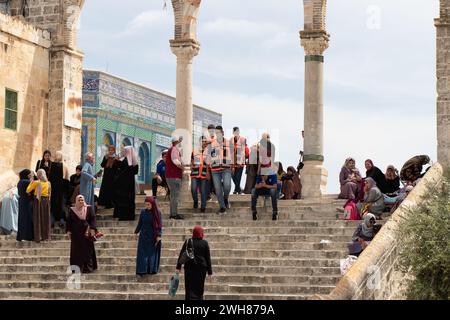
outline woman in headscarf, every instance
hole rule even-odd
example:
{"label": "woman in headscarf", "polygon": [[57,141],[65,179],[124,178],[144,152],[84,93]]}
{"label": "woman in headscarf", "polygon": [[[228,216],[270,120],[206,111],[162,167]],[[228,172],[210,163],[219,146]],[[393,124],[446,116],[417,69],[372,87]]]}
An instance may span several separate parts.
{"label": "woman in headscarf", "polygon": [[400,179],[406,183],[404,184],[412,184],[418,179],[421,177],[422,173],[423,166],[429,163],[430,162],[430,158],[428,156],[424,155],[419,155],[421,156],[416,156],[408,160],[403,166],[400,172]]}
{"label": "woman in headscarf", "polygon": [[[185,300],[203,300],[205,279],[207,273],[210,279],[212,275],[212,268],[209,245],[207,241],[203,240],[204,236],[204,229],[198,225],[193,228],[192,242],[194,251],[194,259],[187,261],[184,266],[185,274]],[[188,245],[189,240],[186,240],[181,250],[176,268],[176,272],[179,273],[181,269],[180,260]]]}
{"label": "woman in headscarf", "polygon": [[8,235],[13,232],[17,232],[18,228],[18,209],[19,211],[18,204],[18,193],[17,186],[5,192],[1,200],[0,207],[0,234],[4,233]]}
{"label": "woman in headscarf", "polygon": [[352,241],[348,245],[349,254],[352,255],[359,256],[364,249],[370,244],[379,228],[374,228],[376,220],[374,215],[370,213],[365,215],[364,220],[361,224],[359,224],[352,237]]}
{"label": "woman in headscarf", "polygon": [[85,159],[86,161],[82,169],[80,181],[80,193],[84,198],[86,203],[92,207],[95,214],[95,206],[94,187],[95,189],[97,175],[94,172],[94,154],[90,152],[85,154]]}
{"label": "woman in headscarf", "polygon": [[32,180],[26,190],[27,193],[34,193],[33,208],[33,225],[34,241],[38,242],[50,240],[51,224],[50,203],[51,189],[51,185],[47,178],[46,174],[44,169],[39,169],[36,173],[38,180]]}
{"label": "woman in headscarf", "polygon": [[45,172],[47,177],[51,176],[50,175],[52,164],[51,157],[51,153],[49,150],[45,150],[43,154],[43,156],[41,160],[38,160],[36,165],[35,172],[36,172],[40,169],[44,169]]}
{"label": "woman in headscarf", "polygon": [[155,198],[146,196],[145,203],[146,208],[141,210],[139,221],[135,231],[136,237],[139,233],[138,247],[137,251],[136,272],[137,275],[154,274],[158,273],[160,264],[161,250],[162,223],[161,212],[157,206]]}
{"label": "woman in headscarf", "polygon": [[114,217],[118,217],[120,221],[134,220],[135,216],[135,196],[136,192],[135,181],[135,176],[139,170],[137,156],[134,148],[130,146],[126,146],[124,149],[125,156],[117,162],[117,173],[114,182],[115,189],[114,196],[115,205],[114,206]]}
{"label": "woman in headscarf", "polygon": [[104,174],[103,174],[101,186],[99,194],[98,204],[105,207],[107,209],[113,208],[114,188],[114,179],[116,172],[116,150],[113,145],[109,145],[108,150],[108,154],[104,156],[101,166],[104,170]]}
{"label": "woman in headscarf", "polygon": [[87,205],[82,195],[78,195],[74,206],[70,208],[66,228],[67,237],[71,240],[70,259],[70,265],[77,265],[82,273],[90,273],[97,269],[97,262],[94,244],[95,238],[95,234],[97,233],[95,213],[90,205]]}
{"label": "woman in headscarf", "polygon": [[33,241],[33,236],[32,205],[33,199],[31,195],[26,192],[27,187],[30,183],[31,174],[32,174],[30,170],[24,168],[19,174],[20,179],[17,186],[19,198],[18,203],[19,207],[18,216],[18,224],[17,241]]}
{"label": "woman in headscarf", "polygon": [[72,205],[76,203],[76,198],[80,193],[80,183],[81,179],[82,167],[81,165],[77,165],[76,168],[76,173],[70,176],[70,193],[69,191],[70,196],[69,198],[68,205]]}
{"label": "woman in headscarf", "polygon": [[57,151],[55,154],[54,161],[52,164],[52,167],[48,176],[48,179],[52,186],[51,191],[51,205],[52,223],[57,222],[60,228],[64,227],[65,216],[66,214],[64,209],[65,205],[65,196],[67,192],[70,176],[69,178],[68,170],[63,161],[63,155],[61,151]]}
{"label": "woman in headscarf", "polygon": [[385,176],[386,182],[386,189],[384,193],[389,196],[396,196],[400,188],[400,179],[398,175],[398,171],[393,165],[389,165],[386,170]]}
{"label": "woman in headscarf", "polygon": [[365,162],[366,174],[366,178],[369,177],[373,179],[376,183],[377,187],[379,188],[382,193],[386,193],[387,186],[386,181],[385,175],[382,172],[378,167],[374,166],[373,161],[369,159],[368,158]]}
{"label": "woman in headscarf", "polygon": [[297,172],[293,166],[289,166],[286,174],[282,176],[283,185],[282,188],[282,193],[284,194],[284,198],[283,199],[287,200],[296,199],[300,199],[301,197],[301,191],[302,187],[299,176]]}
{"label": "woman in headscarf", "polygon": [[361,175],[359,171],[355,166],[355,160],[352,158],[347,158],[341,170],[339,177],[340,183],[340,187],[341,191],[339,195],[339,199],[349,199],[351,200],[356,198],[357,194],[360,190],[360,184],[362,180]]}
{"label": "woman in headscarf", "polygon": [[366,178],[364,182],[364,197],[363,202],[357,203],[357,209],[360,216],[363,217],[365,216],[363,215],[369,212],[376,215],[380,218],[385,208],[384,197],[383,195],[377,186],[376,182],[371,178]]}

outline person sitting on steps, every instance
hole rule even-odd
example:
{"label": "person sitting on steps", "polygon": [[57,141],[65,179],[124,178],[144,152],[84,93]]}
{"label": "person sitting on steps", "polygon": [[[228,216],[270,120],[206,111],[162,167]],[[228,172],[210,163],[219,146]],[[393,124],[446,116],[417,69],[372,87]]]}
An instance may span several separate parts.
{"label": "person sitting on steps", "polygon": [[273,213],[272,216],[272,220],[277,220],[278,212],[277,204],[278,198],[278,193],[277,176],[275,173],[261,172],[266,174],[264,175],[260,173],[256,178],[256,184],[252,191],[251,208],[252,210],[253,220],[257,220],[258,217],[256,208],[258,196],[270,196],[272,201],[272,209]]}

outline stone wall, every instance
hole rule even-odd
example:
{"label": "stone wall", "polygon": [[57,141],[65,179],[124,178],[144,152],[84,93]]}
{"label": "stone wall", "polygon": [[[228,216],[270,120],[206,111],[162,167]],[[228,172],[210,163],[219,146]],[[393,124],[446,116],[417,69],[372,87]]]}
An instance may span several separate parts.
{"label": "stone wall", "polygon": [[438,160],[444,167],[450,167],[450,0],[440,0],[440,17],[434,21],[437,29],[437,40],[436,44],[437,52],[436,70],[437,74],[437,91],[438,95],[437,100],[437,127],[438,149]]}
{"label": "stone wall", "polygon": [[405,283],[406,275],[399,271],[398,264],[398,253],[397,232],[401,219],[408,219],[408,207],[416,205],[420,201],[422,196],[426,193],[428,184],[437,184],[442,183],[443,169],[440,164],[435,164],[408,196],[394,213],[390,219],[382,228],[368,247],[363,252],[330,294],[325,296],[317,295],[313,299],[330,300],[367,300],[400,299],[404,298]]}
{"label": "stone wall", "polygon": [[[24,168],[34,168],[36,161],[41,157],[46,145],[48,101],[49,93],[49,62],[50,34],[37,28],[17,17],[0,14],[0,135],[1,139],[0,152],[0,193],[8,189],[18,181],[17,173]],[[18,92],[18,107],[17,130],[5,129],[5,88]]]}

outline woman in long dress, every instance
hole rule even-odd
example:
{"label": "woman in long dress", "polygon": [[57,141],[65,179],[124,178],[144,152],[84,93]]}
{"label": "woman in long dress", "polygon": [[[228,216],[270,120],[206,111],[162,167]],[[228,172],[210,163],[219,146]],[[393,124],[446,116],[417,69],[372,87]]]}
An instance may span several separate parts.
{"label": "woman in long dress", "polygon": [[63,164],[63,155],[61,151],[56,151],[54,159],[48,178],[52,186],[51,193],[51,207],[52,221],[59,224],[59,227],[63,228],[65,220],[65,195],[66,195],[70,177],[69,176],[67,167]]}
{"label": "woman in long dress", "polygon": [[51,186],[50,182],[48,180],[44,169],[39,169],[36,174],[38,179],[31,182],[27,188],[26,192],[30,194],[33,193],[34,195],[33,206],[33,226],[34,240],[37,242],[50,240],[51,224],[50,204]]}
{"label": "woman in long dress", "polygon": [[136,269],[136,275],[152,274],[156,274],[159,270],[161,251],[162,222],[161,213],[157,206],[156,201],[153,197],[146,197],[145,202],[146,208],[141,210],[139,221],[134,234],[139,235],[137,254]]}
{"label": "woman in long dress", "polygon": [[76,167],[76,173],[70,176],[70,187],[68,199],[67,203],[69,206],[75,204],[76,200],[76,198],[80,193],[80,184],[81,178],[82,168],[81,164]]}
{"label": "woman in long dress", "polygon": [[[212,275],[212,268],[209,245],[207,241],[203,240],[204,236],[204,229],[198,225],[193,228],[192,242],[194,250],[194,259],[187,261],[184,266],[185,274],[185,300],[203,300],[205,280],[207,273],[210,279]],[[188,240],[186,241],[181,249],[176,268],[176,272],[179,273],[181,269],[180,258],[186,250]]]}
{"label": "woman in long dress", "polygon": [[108,209],[113,207],[114,189],[114,179],[116,172],[117,167],[116,162],[115,146],[111,145],[108,148],[108,154],[104,157],[100,167],[104,168],[104,173],[102,178],[102,182],[99,194],[98,204]]}
{"label": "woman in long dress", "polygon": [[23,169],[19,174],[20,180],[17,185],[19,197],[18,229],[16,240],[19,241],[33,241],[33,232],[32,209],[33,197],[25,191],[30,183],[31,171],[27,169]]}
{"label": "woman in long dress", "polygon": [[77,265],[82,273],[90,273],[97,269],[97,262],[94,244],[95,239],[95,235],[97,231],[95,214],[92,207],[86,204],[83,196],[79,194],[76,198],[75,206],[70,208],[66,227],[67,236],[71,240],[70,259],[70,265]]}
{"label": "woman in long dress", "polygon": [[18,209],[19,211],[18,204],[18,191],[16,187],[14,187],[6,192],[0,200],[1,202],[0,209],[0,234],[4,233],[8,235],[13,232],[17,232],[18,226]]}
{"label": "woman in long dress", "polygon": [[85,202],[89,205],[94,209],[94,204],[95,206],[94,199],[94,189],[96,182],[96,175],[94,172],[93,163],[94,165],[94,154],[89,152],[85,156],[86,161],[83,167],[81,175],[80,184],[80,194],[84,196]]}
{"label": "woman in long dress", "polygon": [[362,191],[360,186],[362,179],[361,175],[359,171],[355,166],[355,160],[352,158],[347,158],[340,172],[339,179],[341,187],[340,186],[341,191],[339,195],[339,199],[347,199],[352,200],[357,198],[358,194]]}
{"label": "woman in long dress", "polygon": [[135,180],[135,176],[138,172],[139,168],[136,154],[133,147],[128,146],[124,148],[125,157],[117,162],[117,173],[114,182],[115,190],[114,203],[115,201],[114,212],[114,217],[118,217],[120,221],[127,221],[134,220],[135,216],[135,195],[136,191]]}

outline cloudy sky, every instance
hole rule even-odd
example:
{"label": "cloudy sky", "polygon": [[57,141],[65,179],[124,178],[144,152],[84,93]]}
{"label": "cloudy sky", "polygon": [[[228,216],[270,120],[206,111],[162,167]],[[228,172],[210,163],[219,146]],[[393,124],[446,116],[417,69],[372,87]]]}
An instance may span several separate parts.
{"label": "cloudy sky", "polygon": [[[438,16],[438,0],[328,0],[327,29],[331,36],[330,47],[325,53],[324,147],[325,165],[329,172],[328,192],[337,193],[339,189],[338,176],[343,160],[350,155],[356,158],[358,168],[365,171],[363,161],[370,157],[383,171],[389,163],[399,167],[410,157],[417,154],[427,154],[436,160],[436,142],[435,109],[436,102],[435,67],[435,29],[433,19]],[[201,43],[200,53],[194,60],[194,103],[222,113],[224,126],[229,130],[236,125],[253,143],[262,131],[270,130],[277,146],[277,156],[285,166],[298,164],[298,151],[302,148],[300,133],[303,128],[304,51],[301,47],[298,33],[303,27],[302,0],[202,0],[198,22],[198,38]],[[78,45],[85,53],[84,68],[105,71],[169,94],[175,95],[175,76],[176,60],[169,47],[169,41],[173,36],[173,13],[169,0],[164,10],[162,0],[87,0],[82,11]]]}

